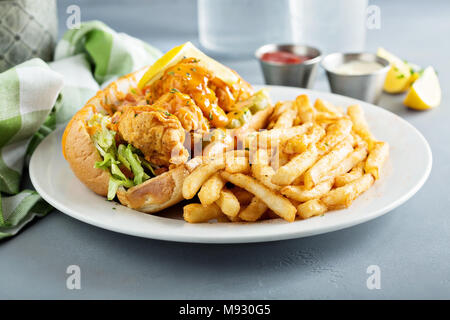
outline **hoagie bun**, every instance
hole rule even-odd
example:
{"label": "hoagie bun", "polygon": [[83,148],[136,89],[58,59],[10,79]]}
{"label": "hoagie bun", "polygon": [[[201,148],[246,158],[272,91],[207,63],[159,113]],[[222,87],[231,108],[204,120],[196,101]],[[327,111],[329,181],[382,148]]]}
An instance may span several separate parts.
{"label": "hoagie bun", "polygon": [[[254,108],[256,98],[260,99],[261,93],[255,94],[251,86],[243,80],[233,71],[223,66],[227,72],[227,78],[233,73],[237,80],[231,86],[222,81],[216,69],[213,74],[197,64],[196,57],[188,57],[157,72],[158,80],[151,79],[149,86],[142,85],[143,74],[148,73],[148,67],[142,69],[125,76],[113,82],[90,99],[82,109],[77,112],[68,124],[64,132],[62,144],[63,153],[73,172],[84,185],[99,195],[112,199],[115,195],[122,204],[137,210],[150,213],[159,211],[175,204],[183,199],[181,189],[184,180],[202,161],[202,157],[219,153],[234,146],[235,138],[229,138],[229,135],[239,137],[248,132],[264,128],[273,109],[269,100],[264,107]],[[196,154],[187,148],[183,148],[190,140],[195,141],[195,135],[212,135],[224,131],[226,138],[213,138],[200,154]],[[184,84],[177,68],[190,71],[186,79],[200,77],[209,83],[204,95],[191,91],[191,86]],[[180,150],[174,151],[174,147],[164,148],[170,142]],[[202,104],[202,99],[209,99],[214,103]],[[186,136],[181,136],[180,131],[184,126]],[[167,90],[169,84],[175,87]],[[131,133],[123,130],[136,130]],[[137,86],[140,80],[142,88]]]}

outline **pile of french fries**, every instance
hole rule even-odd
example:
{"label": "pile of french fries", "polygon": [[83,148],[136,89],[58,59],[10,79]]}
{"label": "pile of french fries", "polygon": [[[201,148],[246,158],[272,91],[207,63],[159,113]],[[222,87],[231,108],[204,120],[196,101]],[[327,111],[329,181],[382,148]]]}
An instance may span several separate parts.
{"label": "pile of french fries", "polygon": [[389,145],[385,142],[377,141],[370,131],[360,105],[350,105],[346,111],[318,98],[312,105],[307,95],[300,95],[293,101],[278,102],[266,130],[248,134],[245,138],[242,150],[231,150],[203,161],[184,181],[182,191],[184,199],[192,199],[197,195],[200,202],[184,205],[183,216],[186,222],[199,223],[212,221],[225,222],[249,222],[280,217],[289,222],[321,215],[330,210],[345,208],[351,205],[354,199],[370,188],[374,181],[380,178],[381,170],[389,155]]}

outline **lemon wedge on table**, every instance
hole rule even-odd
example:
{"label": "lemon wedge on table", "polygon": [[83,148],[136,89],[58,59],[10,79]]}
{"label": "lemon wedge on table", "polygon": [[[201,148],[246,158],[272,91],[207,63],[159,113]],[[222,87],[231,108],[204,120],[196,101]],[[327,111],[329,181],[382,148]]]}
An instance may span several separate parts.
{"label": "lemon wedge on table", "polygon": [[383,48],[379,48],[376,55],[389,61],[391,65],[391,67],[386,76],[383,90],[389,93],[398,93],[406,91],[410,87],[411,83],[411,76],[416,73],[412,67],[407,63],[398,57],[389,52]]}
{"label": "lemon wedge on table", "polygon": [[405,99],[404,102],[405,105],[411,108],[419,110],[423,110],[433,108],[439,106],[441,99],[441,90],[438,78],[436,73],[432,66],[428,66],[424,71],[422,75],[418,80],[414,82]]}
{"label": "lemon wedge on table", "polygon": [[142,89],[144,86],[152,84],[153,82],[161,77],[166,69],[176,64],[186,57],[199,59],[198,65],[219,76],[221,80],[230,85],[238,81],[238,76],[230,69],[203,53],[190,42],[187,42],[179,46],[175,47],[170,50],[160,58],[151,66],[149,68],[138,83],[138,87]]}

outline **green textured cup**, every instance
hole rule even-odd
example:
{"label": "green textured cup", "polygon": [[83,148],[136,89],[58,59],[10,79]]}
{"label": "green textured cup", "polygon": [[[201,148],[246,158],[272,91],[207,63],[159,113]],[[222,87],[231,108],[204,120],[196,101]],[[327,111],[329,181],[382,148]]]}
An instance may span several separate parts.
{"label": "green textured cup", "polygon": [[53,57],[54,48],[57,37],[58,26],[56,4],[56,0],[47,0],[43,1],[31,0],[0,0],[0,73],[20,63],[35,57],[39,57],[45,61],[50,61]]}

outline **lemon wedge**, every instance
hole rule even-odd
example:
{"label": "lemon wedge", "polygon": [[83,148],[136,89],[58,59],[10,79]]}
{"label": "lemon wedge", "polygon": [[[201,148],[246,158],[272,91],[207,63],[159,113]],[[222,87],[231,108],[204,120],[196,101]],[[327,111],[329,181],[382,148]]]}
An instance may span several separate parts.
{"label": "lemon wedge", "polygon": [[239,78],[233,71],[215,60],[209,57],[198,49],[191,42],[187,42],[179,46],[173,48],[165,54],[152,65],[143,76],[137,85],[141,89],[145,86],[151,84],[162,76],[165,70],[181,61],[184,57],[195,58],[199,60],[198,64],[216,75],[227,84],[233,84],[237,82]]}
{"label": "lemon wedge", "polygon": [[438,78],[435,71],[432,66],[428,66],[424,71],[422,75],[418,80],[414,82],[411,88],[408,92],[404,102],[405,105],[411,108],[419,110],[423,110],[433,108],[439,106],[441,99],[441,90]]}
{"label": "lemon wedge", "polygon": [[386,76],[383,90],[389,93],[398,93],[406,91],[410,85],[410,78],[412,74],[411,71],[411,67],[405,62],[396,56],[384,49],[380,47],[377,51],[377,56],[385,59],[389,61],[391,65],[391,67]]}

